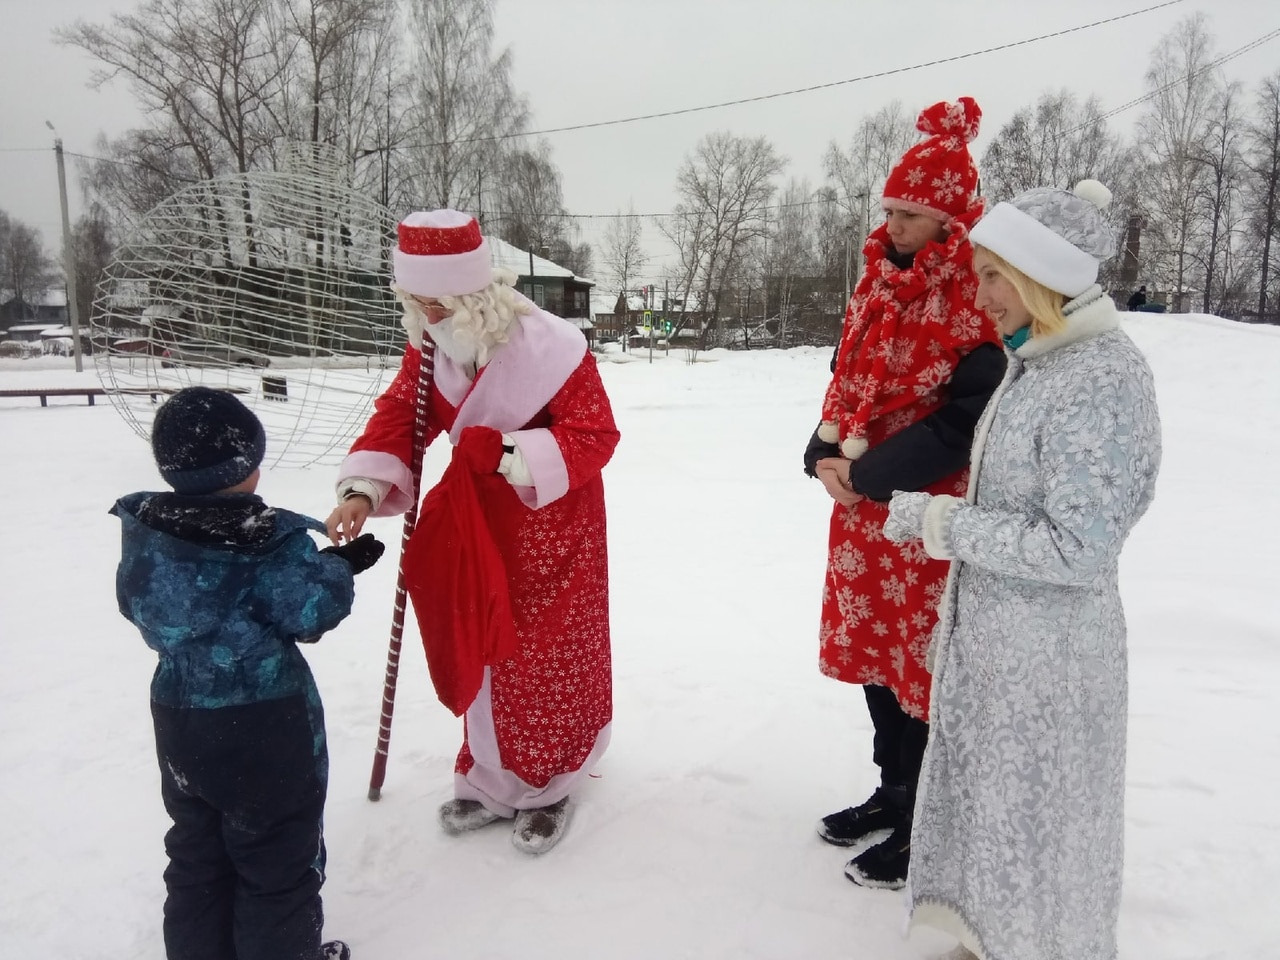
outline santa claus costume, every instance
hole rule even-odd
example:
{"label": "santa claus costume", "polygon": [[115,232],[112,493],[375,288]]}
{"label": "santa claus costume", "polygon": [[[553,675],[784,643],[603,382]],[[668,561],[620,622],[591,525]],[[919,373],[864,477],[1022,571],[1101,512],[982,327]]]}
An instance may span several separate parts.
{"label": "santa claus costume", "polygon": [[845,870],[850,879],[865,885],[896,888],[904,884],[909,860],[910,818],[927,732],[929,680],[925,659],[948,566],[929,557],[919,545],[890,543],[881,535],[890,496],[896,489],[956,494],[965,489],[967,454],[978,416],[1003,374],[1005,358],[994,323],[973,305],[977,286],[968,231],[982,213],[977,172],[967,146],[977,134],[981,112],[972,98],[938,103],[921,112],[916,125],[927,136],[906,152],[887,178],[882,204],[889,217],[914,224],[919,240],[906,250],[895,248],[888,222],[871,233],[865,247],[865,270],[850,301],[819,425],[805,460],[811,474],[817,459],[844,458],[849,488],[862,498],[847,506],[837,501],[831,517],[820,635],[820,668],[825,675],[863,687],[875,730],[874,757],[882,781],[869,801],[823,818],[818,833],[830,843],[850,847],[881,841],[852,859]]}
{"label": "santa claus costume", "polygon": [[491,268],[488,246],[471,216],[448,210],[412,214],[399,224],[394,289],[404,305],[409,342],[397,378],[375,403],[375,412],[339,470],[338,497],[368,496],[375,516],[398,515],[413,503],[412,445],[424,332],[436,344],[432,382],[426,399],[425,444],[444,432],[454,447],[452,462],[428,495],[403,559],[406,585],[421,631],[432,678],[441,701],[464,718],[464,739],[455,764],[455,799],[440,807],[445,831],[456,834],[515,817],[514,843],[527,853],[541,853],[558,842],[567,824],[569,795],[597,762],[609,742],[612,706],[605,506],[601,473],[620,437],[593,357],[579,328],[536,307],[509,286],[515,277]]}

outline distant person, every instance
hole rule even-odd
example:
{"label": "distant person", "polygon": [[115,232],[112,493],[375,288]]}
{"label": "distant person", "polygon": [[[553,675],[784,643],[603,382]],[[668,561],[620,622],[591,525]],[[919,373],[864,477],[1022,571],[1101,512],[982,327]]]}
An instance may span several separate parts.
{"label": "distant person", "polygon": [[159,471],[174,492],[134,493],[119,500],[111,510],[123,523],[123,548],[117,574],[118,607],[160,657],[151,685],[151,703],[163,802],[173,824],[167,833],[163,935],[168,960],[345,960],[351,955],[342,941],[321,942],[325,848],[321,828],[327,788],[328,760],[321,699],[299,643],[316,641],[350,614],[354,575],[375,563],[383,548],[370,534],[342,547],[317,548],[309,532],[325,530],[319,521],[266,505],[255,493],[267,439],[259,419],[229,392],[193,387],[176,392],[156,413],[151,441]]}
{"label": "distant person", "polygon": [[1137,311],[1144,307],[1147,303],[1148,299],[1145,285],[1141,285],[1137,290],[1132,293],[1127,302],[1127,308],[1129,312]]}
{"label": "distant person", "polygon": [[[926,136],[906,152],[889,174],[881,200],[887,221],[871,233],[864,248],[866,267],[849,302],[832,378],[823,400],[821,422],[804,454],[805,471],[819,478],[834,502],[829,525],[828,560],[821,607],[819,668],[826,676],[862,687],[873,728],[873,758],[880,781],[867,800],[821,818],[817,832],[826,842],[851,849],[844,874],[859,885],[897,889],[906,883],[916,785],[928,732],[929,677],[924,659],[948,565],[928,558],[916,544],[901,546],[885,541],[881,531],[893,490],[962,493],[975,423],[1004,372],[1006,359],[993,321],[974,307],[975,279],[968,231],[981,215],[977,173],[968,145],[978,133],[981,111],[970,97],[936,104],[921,112],[916,125]],[[855,755],[848,731],[840,729],[830,735]]]}
{"label": "distant person", "polygon": [[979,425],[966,497],[895,493],[883,531],[893,542],[914,543],[931,557],[952,562],[934,647],[931,733],[923,764],[913,833],[909,906],[912,921],[951,934],[961,943],[950,959],[981,957],[1023,960],[1111,960],[1115,958],[1123,871],[1127,685],[1126,627],[1118,583],[1118,562],[1127,537],[1152,502],[1161,458],[1161,431],[1152,373],[1142,353],[1122,330],[1116,306],[1095,281],[1100,263],[1113,255],[1117,245],[1102,211],[1111,193],[1096,181],[1084,181],[1073,191],[1037,187],[995,207],[972,231],[979,306],[995,318],[1012,353],[1008,372]]}

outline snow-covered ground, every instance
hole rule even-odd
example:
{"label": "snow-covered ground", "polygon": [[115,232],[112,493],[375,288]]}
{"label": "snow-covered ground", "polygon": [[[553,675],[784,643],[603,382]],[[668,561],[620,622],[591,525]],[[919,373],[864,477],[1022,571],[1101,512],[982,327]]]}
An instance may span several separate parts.
{"label": "snow-covered ground", "polygon": [[[842,876],[846,855],[813,835],[817,817],[868,795],[876,778],[861,691],[820,677],[816,667],[816,633],[829,499],[800,472],[800,453],[817,417],[830,351],[709,352],[690,365],[681,353],[600,365],[624,438],[606,474],[610,516],[616,699],[614,744],[577,802],[568,838],[542,860],[522,857],[499,826],[459,839],[440,834],[434,808],[448,797],[461,724],[435,701],[414,636],[407,636],[384,799],[366,800],[395,576],[391,557],[361,577],[354,615],[308,653],[325,700],[332,765],[328,810],[327,934],[349,940],[357,960],[428,958],[779,960],[911,960],[919,951],[900,939],[901,895],[857,888]],[[1165,460],[1154,507],[1132,537],[1121,565],[1132,652],[1126,883],[1120,942],[1127,960],[1246,960],[1280,957],[1280,807],[1280,745],[1273,706],[1280,686],[1280,515],[1273,490],[1280,470],[1280,330],[1193,316],[1132,315],[1126,323],[1156,372],[1165,430]],[[91,409],[80,400],[0,400],[7,538],[0,560],[0,926],[7,955],[24,958],[159,958],[164,827],[146,697],[155,658],[116,611],[113,589],[119,523],[105,512],[119,494],[159,486],[147,446],[104,401]],[[323,517],[330,507],[333,468],[271,469],[259,490],[268,501]],[[97,382],[91,366],[77,376],[65,360],[0,361],[0,387]],[[373,530],[394,546],[401,524],[376,520]],[[429,451],[428,474],[443,468],[444,449]]]}

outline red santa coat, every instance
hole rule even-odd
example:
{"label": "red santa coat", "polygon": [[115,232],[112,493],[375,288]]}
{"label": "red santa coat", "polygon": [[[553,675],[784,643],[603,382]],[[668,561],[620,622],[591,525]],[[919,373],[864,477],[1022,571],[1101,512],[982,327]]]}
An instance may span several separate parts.
{"label": "red santa coat", "polygon": [[[601,472],[620,438],[596,365],[579,330],[559,318],[537,310],[519,317],[474,382],[438,350],[427,418],[427,444],[445,431],[454,442],[467,425],[487,425],[514,437],[535,484],[516,488],[499,474],[477,478],[477,493],[506,570],[517,643],[515,655],[486,669],[481,691],[467,711],[463,743],[456,762],[456,793],[504,814],[556,802],[589,769],[607,745],[612,706],[605,507]],[[403,513],[413,496],[409,464],[420,353],[409,346],[396,379],[375,403],[375,413],[340,470],[340,476],[379,479],[392,485],[377,514]]]}
{"label": "red santa coat", "polygon": [[[964,223],[957,218],[946,241],[928,244],[904,271],[887,259],[888,229],[881,225],[866,244],[867,267],[849,306],[833,378],[824,399],[823,419],[841,423],[841,436],[862,435],[871,447],[935,411],[945,402],[946,385],[961,357],[983,342],[1000,342],[992,321],[973,306],[978,282],[970,264],[972,249]],[[835,504],[830,524],[829,550],[820,633],[820,668],[825,675],[850,683],[882,685],[893,690],[902,709],[911,716],[927,720],[930,677],[924,665],[949,564],[929,557],[918,540],[894,545],[881,533],[889,505],[864,499],[849,507]],[[964,496],[968,470],[955,473],[925,488],[929,492]]]}

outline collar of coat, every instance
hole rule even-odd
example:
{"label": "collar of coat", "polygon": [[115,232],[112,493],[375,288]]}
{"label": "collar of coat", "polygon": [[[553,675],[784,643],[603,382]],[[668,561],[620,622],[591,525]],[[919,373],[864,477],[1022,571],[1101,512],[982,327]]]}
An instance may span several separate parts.
{"label": "collar of coat", "polygon": [[1082,294],[1064,305],[1063,311],[1068,322],[1064,329],[1052,335],[1033,337],[1015,351],[1016,356],[1025,361],[1044,356],[1055,350],[1109,331],[1119,329],[1119,315],[1111,299],[1103,293],[1099,285],[1095,284]]}

